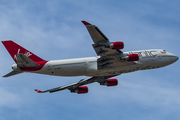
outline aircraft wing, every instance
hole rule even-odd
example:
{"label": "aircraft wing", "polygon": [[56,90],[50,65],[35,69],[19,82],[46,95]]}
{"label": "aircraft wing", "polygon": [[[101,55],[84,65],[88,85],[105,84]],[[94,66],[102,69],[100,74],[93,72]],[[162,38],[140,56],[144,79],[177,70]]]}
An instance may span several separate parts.
{"label": "aircraft wing", "polygon": [[111,77],[114,77],[112,76],[108,76],[106,77],[93,77],[85,79],[83,79],[78,82],[77,82],[67,85],[55,88],[43,91],[36,89],[35,90],[36,92],[41,93],[50,92],[50,93],[59,91],[63,90],[68,89],[72,92],[76,90],[77,89],[79,88],[77,87],[88,84],[95,82],[103,83],[107,79]]}
{"label": "aircraft wing", "polygon": [[82,22],[86,27],[94,43],[93,45],[92,45],[95,51],[98,56],[102,56],[98,59],[98,69],[104,69],[113,67],[122,66],[127,66],[130,64],[125,61],[120,59],[120,58],[125,56],[121,50],[117,49],[112,49],[110,46],[111,42],[109,40],[101,31],[97,26],[93,25],[92,25],[89,23],[85,21],[82,21]]}
{"label": "aircraft wing", "polygon": [[104,35],[98,27],[94,25],[92,25],[89,23],[85,21],[82,21],[82,22],[86,27],[94,43],[93,46],[95,50],[97,55],[101,56],[105,56],[117,54],[122,53],[122,51],[114,49],[109,48],[109,44],[111,44],[111,43],[108,38]]}

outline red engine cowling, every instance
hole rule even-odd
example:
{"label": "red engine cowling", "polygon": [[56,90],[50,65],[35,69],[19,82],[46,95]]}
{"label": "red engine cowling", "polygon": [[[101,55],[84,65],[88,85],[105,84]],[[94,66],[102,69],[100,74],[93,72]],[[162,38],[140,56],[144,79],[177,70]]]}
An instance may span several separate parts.
{"label": "red engine cowling", "polygon": [[113,86],[114,86],[118,85],[118,80],[116,79],[108,79],[104,82],[102,83],[100,83],[100,85]]}
{"label": "red engine cowling", "polygon": [[138,54],[129,54],[128,57],[128,61],[138,61],[139,59],[139,58]]}
{"label": "red engine cowling", "polygon": [[86,86],[80,86],[75,90],[71,90],[71,92],[78,93],[79,94],[88,93],[88,87]]}
{"label": "red engine cowling", "polygon": [[124,47],[124,43],[122,42],[113,42],[110,44],[110,48],[115,49],[123,49]]}

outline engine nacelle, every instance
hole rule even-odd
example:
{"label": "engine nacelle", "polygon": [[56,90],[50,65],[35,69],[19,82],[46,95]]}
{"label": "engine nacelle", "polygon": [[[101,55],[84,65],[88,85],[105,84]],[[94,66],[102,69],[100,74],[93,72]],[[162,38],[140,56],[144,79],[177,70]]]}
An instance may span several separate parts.
{"label": "engine nacelle", "polygon": [[123,49],[124,47],[124,43],[122,42],[112,42],[109,46],[111,47],[109,48],[116,49]]}
{"label": "engine nacelle", "polygon": [[139,58],[138,54],[130,54],[122,58],[123,60],[132,61],[138,61],[139,59]]}
{"label": "engine nacelle", "polygon": [[113,86],[114,86],[118,85],[118,80],[116,79],[108,79],[104,82],[102,83],[100,83],[100,85]]}
{"label": "engine nacelle", "polygon": [[87,93],[88,93],[88,87],[86,86],[80,86],[75,90],[71,90],[71,92],[80,94]]}

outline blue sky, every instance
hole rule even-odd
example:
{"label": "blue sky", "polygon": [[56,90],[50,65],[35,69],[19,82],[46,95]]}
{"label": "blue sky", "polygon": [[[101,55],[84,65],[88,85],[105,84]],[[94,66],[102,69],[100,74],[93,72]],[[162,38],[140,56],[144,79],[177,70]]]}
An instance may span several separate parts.
{"label": "blue sky", "polygon": [[[91,44],[94,44],[81,20],[85,20],[99,27],[108,38],[112,41],[123,41],[125,45],[124,51],[151,49],[157,48],[166,50],[179,56],[180,20],[180,1],[176,0],[137,0],[101,1],[80,0],[76,1],[68,0],[31,0],[27,1],[21,0],[11,1],[0,0],[0,40],[13,40],[22,46],[46,60],[64,59],[96,56]],[[119,81],[119,85],[114,87],[105,87],[95,83],[88,85],[89,89],[89,93],[80,95],[71,93],[67,90],[54,93],[37,94],[34,90],[36,88],[43,90],[60,86],[75,82],[87,77],[83,76],[77,77],[62,77],[25,73],[7,78],[0,78],[0,120],[41,120],[55,120],[64,119],[69,120],[73,119],[84,120],[97,120],[101,119],[106,120],[114,119],[129,120],[150,120],[154,119],[163,120],[179,120],[180,116],[180,83],[179,60],[177,62],[169,66],[163,68],[152,70],[140,71],[121,75],[116,77]],[[0,48],[1,62],[1,67],[0,77],[11,71],[11,66],[14,62],[2,44]]]}

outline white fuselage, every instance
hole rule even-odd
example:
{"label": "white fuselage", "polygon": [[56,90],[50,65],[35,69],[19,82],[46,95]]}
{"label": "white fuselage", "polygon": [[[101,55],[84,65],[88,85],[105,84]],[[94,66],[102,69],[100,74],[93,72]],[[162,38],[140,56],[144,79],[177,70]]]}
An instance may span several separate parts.
{"label": "white fuselage", "polygon": [[117,66],[111,68],[101,69],[103,70],[98,70],[97,63],[97,59],[100,57],[94,57],[80,58],[74,59],[60,60],[56,60],[48,61],[41,70],[37,71],[33,71],[33,73],[37,73],[44,74],[60,76],[84,76],[82,75],[89,76],[100,76],[117,75],[125,73],[132,72],[139,70],[153,69],[156,68],[163,67],[172,63],[178,60],[178,57],[173,54],[170,53],[162,50],[160,49],[155,49],[151,50],[142,50],[138,51],[124,52],[124,54],[128,54],[137,53],[139,56],[139,61],[133,62],[131,62],[125,61],[129,64],[125,66],[118,65],[117,63]]}

